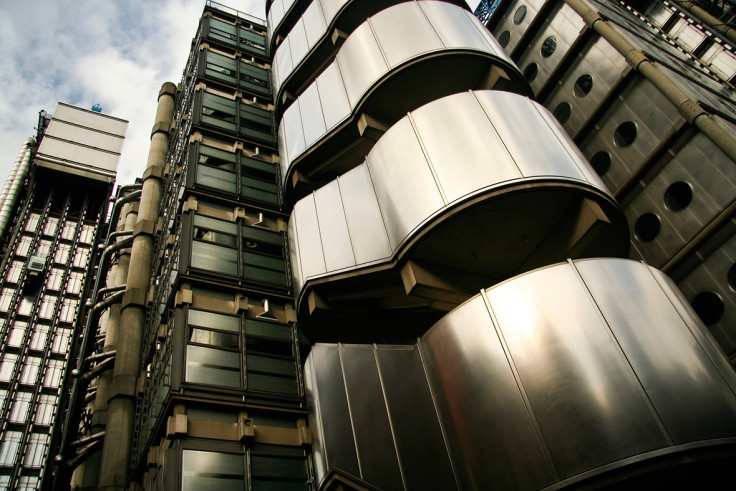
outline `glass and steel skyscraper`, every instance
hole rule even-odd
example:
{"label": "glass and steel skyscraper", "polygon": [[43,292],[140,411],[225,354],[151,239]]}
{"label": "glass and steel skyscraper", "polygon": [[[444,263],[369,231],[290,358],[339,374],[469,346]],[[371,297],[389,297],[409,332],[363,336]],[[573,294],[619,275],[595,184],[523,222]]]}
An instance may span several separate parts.
{"label": "glass and steel skyscraper", "polygon": [[3,222],[2,248],[3,252],[0,281],[0,479],[2,489],[39,489],[50,486],[53,450],[58,445],[68,401],[68,367],[76,361],[78,346],[77,338],[84,326],[81,313],[94,279],[97,242],[106,222],[108,201],[127,125],[127,121],[59,102],[53,116],[41,111],[37,136],[26,143],[7,182],[0,211]]}

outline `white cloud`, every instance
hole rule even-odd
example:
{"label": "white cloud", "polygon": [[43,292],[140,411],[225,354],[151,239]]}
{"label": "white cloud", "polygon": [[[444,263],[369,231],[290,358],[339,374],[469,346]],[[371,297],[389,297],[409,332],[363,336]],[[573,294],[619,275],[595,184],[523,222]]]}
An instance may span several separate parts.
{"label": "white cloud", "polygon": [[[26,136],[34,136],[39,110],[53,111],[58,100],[85,107],[100,103],[105,113],[130,121],[118,171],[118,183],[129,183],[142,174],[146,162],[158,91],[164,81],[179,82],[204,4],[204,0],[167,0],[163,2],[150,2],[146,0],[119,0],[103,2],[92,0],[28,0],[21,2],[4,2],[0,6],[0,57],[4,60],[0,67],[0,154],[0,184],[4,181]],[[236,8],[260,18],[265,16],[265,0],[241,0]]]}

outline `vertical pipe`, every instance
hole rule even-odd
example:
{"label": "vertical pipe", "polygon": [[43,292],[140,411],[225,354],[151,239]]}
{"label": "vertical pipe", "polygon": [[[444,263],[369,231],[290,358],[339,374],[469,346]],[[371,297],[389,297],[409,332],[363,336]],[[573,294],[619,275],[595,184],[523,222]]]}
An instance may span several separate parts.
{"label": "vertical pipe", "polygon": [[18,156],[0,195],[0,239],[2,239],[17,198],[18,193],[28,171],[31,154],[31,147],[36,141],[32,138],[27,138]]}
{"label": "vertical pipe", "polygon": [[144,176],[137,221],[135,225],[125,292],[121,307],[121,317],[117,335],[115,364],[109,390],[108,421],[115,423],[107,426],[100,468],[99,489],[123,491],[128,488],[128,472],[131,456],[136,390],[140,368],[143,332],[145,325],[145,302],[150,281],[154,247],[154,235],[162,192],[162,180],[169,143],[169,133],[173,118],[176,87],[173,83],[168,82],[163,85],[159,94],[156,118],[152,133],[147,166]]}

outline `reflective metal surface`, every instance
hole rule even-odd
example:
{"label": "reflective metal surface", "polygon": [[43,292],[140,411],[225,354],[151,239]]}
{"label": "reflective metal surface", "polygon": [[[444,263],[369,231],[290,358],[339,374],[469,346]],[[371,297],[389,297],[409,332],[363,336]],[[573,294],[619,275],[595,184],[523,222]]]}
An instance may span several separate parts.
{"label": "reflective metal surface", "polygon": [[[602,183],[543,107],[521,96],[500,91],[482,91],[457,94],[432,102],[409,114],[384,134],[368,155],[365,162],[297,203],[291,216],[292,264],[298,272],[297,290],[312,279],[381,262],[392,262],[400,253],[500,280],[534,267],[534,255],[544,251],[543,264],[561,260],[571,255],[626,254],[628,240],[620,210],[612,203]],[[559,222],[576,223],[575,203],[584,198],[602,209],[601,233],[583,251],[574,248],[584,220],[558,245],[550,229]],[[534,135],[535,145],[529,145],[528,135]],[[410,252],[401,250],[416,241]],[[500,255],[499,248],[510,249]],[[474,206],[461,209],[471,201]]]}
{"label": "reflective metal surface", "polygon": [[[706,461],[732,453],[736,434],[736,377],[713,339],[667,276],[641,263],[616,259],[589,259],[555,265],[519,276],[485,291],[449,313],[413,346],[367,346],[315,345],[307,361],[311,418],[320,425],[315,434],[317,479],[334,467],[349,466],[360,478],[384,488],[405,489],[417,486],[438,489],[535,489],[574,481],[581,485],[605,473],[609,485],[631,478],[631,468],[656,458],[659,471],[679,464],[692,448],[711,448]],[[416,466],[414,452],[423,447],[423,466]],[[383,468],[376,471],[372,459],[381,458]],[[432,481],[420,481],[426,472],[432,473]],[[382,455],[368,455],[380,447]]]}
{"label": "reflective metal surface", "polygon": [[[355,152],[356,157],[344,155],[351,147],[350,140],[362,140],[362,146],[369,149],[372,142],[362,129],[342,126],[352,117],[358,117],[360,112],[378,120],[378,126],[389,126],[408,111],[436,98],[467,89],[483,88],[492,66],[502,70],[501,82],[505,89],[525,93],[528,87],[510,60],[495,40],[471,13],[453,4],[434,1],[401,3],[380,12],[363,23],[345,41],[335,59],[290,105],[283,114],[280,131],[283,136],[281,159],[282,175],[286,183],[292,174],[292,164],[316,144],[327,145],[324,140],[339,140],[334,149],[325,150],[318,156],[310,156],[313,167],[329,165],[330,159],[339,159],[343,170],[350,168],[351,159],[362,159],[365,153]],[[285,40],[273,62],[274,87],[278,88],[283,79],[299,63],[292,56],[289,45]],[[456,75],[451,78],[439,76],[451,69]],[[421,82],[422,91],[411,89]],[[310,169],[299,171],[308,176]]]}

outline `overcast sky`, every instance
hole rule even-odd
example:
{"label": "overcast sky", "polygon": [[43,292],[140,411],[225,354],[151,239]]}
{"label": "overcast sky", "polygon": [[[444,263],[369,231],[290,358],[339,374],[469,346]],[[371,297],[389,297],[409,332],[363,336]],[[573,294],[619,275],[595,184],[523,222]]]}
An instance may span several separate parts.
{"label": "overcast sky", "polygon": [[[130,121],[118,168],[118,184],[130,183],[143,172],[148,152],[149,134],[155,114],[157,94],[164,81],[179,82],[205,0],[161,0],[153,2],[146,0],[10,0],[0,2],[0,111],[0,184],[4,183],[23,143],[28,136],[34,136],[39,112],[42,108],[52,114],[59,100],[88,109],[99,102],[104,113]],[[223,0],[224,4],[260,18],[265,18],[265,0]],[[470,7],[474,9],[480,0],[469,0]]]}

